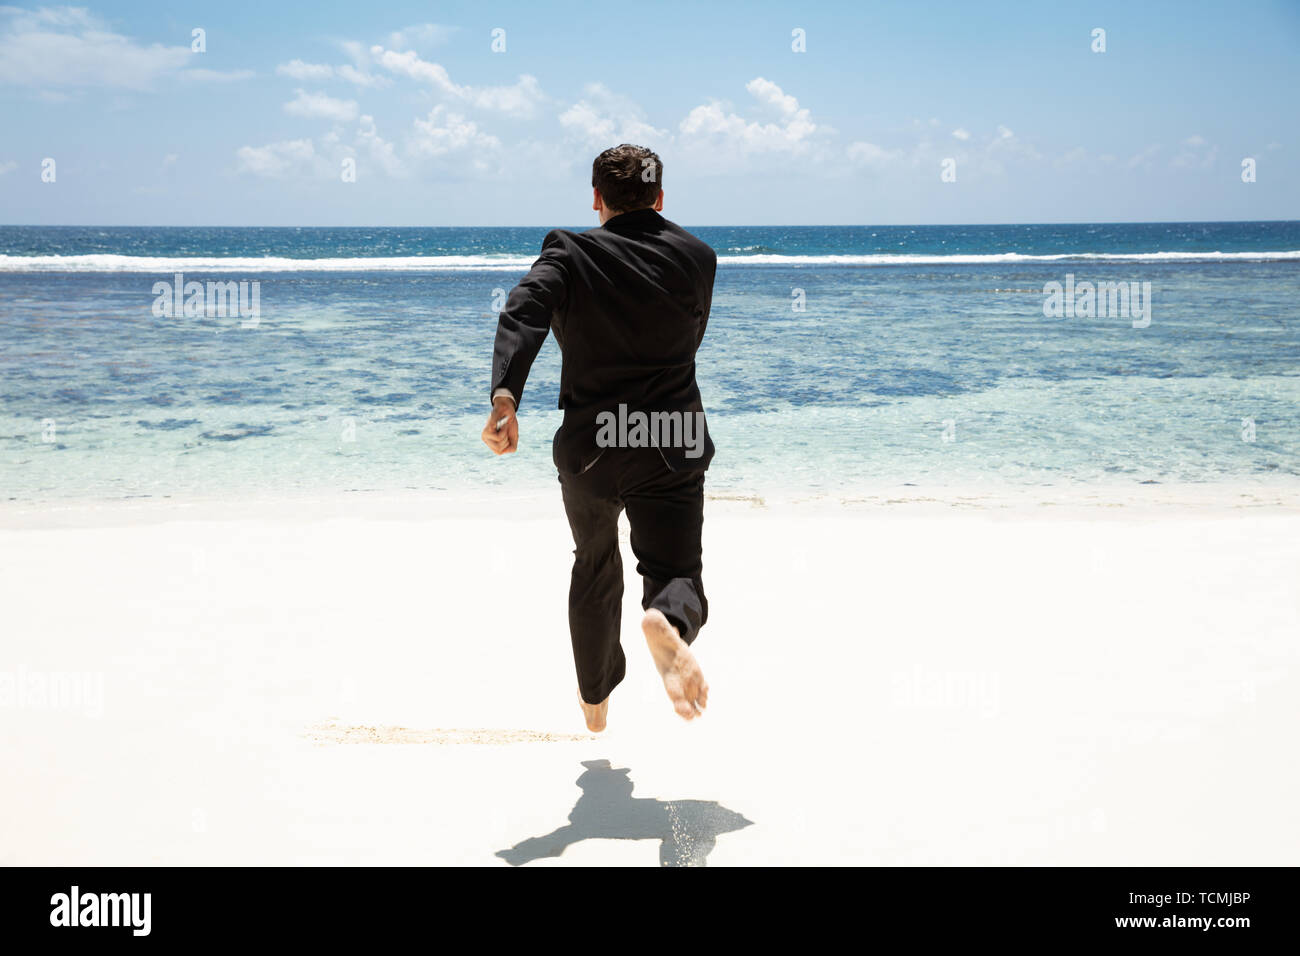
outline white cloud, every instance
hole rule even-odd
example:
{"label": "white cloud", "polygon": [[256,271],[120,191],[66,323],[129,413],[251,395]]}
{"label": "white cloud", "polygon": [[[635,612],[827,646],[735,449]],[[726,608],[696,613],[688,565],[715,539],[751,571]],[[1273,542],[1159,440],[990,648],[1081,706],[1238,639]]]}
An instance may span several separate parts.
{"label": "white cloud", "polygon": [[[950,127],[946,136],[937,128],[944,125],[931,120],[912,119],[905,127],[895,130],[907,139],[891,147],[867,143],[852,143],[846,151],[846,157],[853,166],[877,166],[887,163],[905,163],[916,170],[936,170],[941,161],[954,159],[962,175],[981,177],[1003,176],[1009,166],[1039,163],[1044,158],[1033,143],[1025,140],[1004,125],[998,125],[988,133],[972,132],[964,127]],[[1066,161],[1072,163],[1080,161],[1080,155],[1071,154]]]}
{"label": "white cloud", "polygon": [[351,41],[344,41],[339,44],[354,62],[336,66],[324,63],[314,63],[296,59],[277,65],[275,73],[304,82],[323,82],[334,79],[339,79],[365,88],[389,86],[391,82],[388,78],[369,72],[370,63],[368,49],[362,44]]}
{"label": "white cloud", "polygon": [[29,10],[12,7],[2,7],[0,13],[8,15],[18,15],[33,23],[58,27],[94,27],[98,22],[85,8],[67,7],[44,7],[33,10]]}
{"label": "white cloud", "polygon": [[388,46],[395,49],[402,50],[418,47],[430,47],[446,43],[456,31],[457,27],[428,23],[405,27],[390,34],[388,41]]}
{"label": "white cloud", "polygon": [[313,118],[320,118],[338,122],[350,121],[358,116],[358,104],[352,100],[344,100],[333,98],[321,93],[311,93],[299,88],[294,99],[284,104],[283,110],[291,115]]}
{"label": "white cloud", "polygon": [[846,151],[846,155],[850,162],[859,166],[877,166],[895,159],[898,155],[896,151],[886,149],[866,141],[857,141],[850,144]]}
{"label": "white cloud", "polygon": [[390,81],[385,77],[370,73],[351,64],[342,64],[337,69],[337,73],[340,78],[361,87],[382,87],[390,85]]}
{"label": "white cloud", "polygon": [[472,165],[479,169],[486,169],[488,156],[499,150],[502,145],[497,138],[479,129],[476,123],[440,104],[431,111],[426,119],[414,121],[415,134],[411,149],[420,154],[437,157],[453,153],[469,153]]}
{"label": "white cloud", "polygon": [[339,41],[339,46],[349,57],[353,62],[359,66],[368,66],[370,62],[369,47],[365,44],[358,41],[345,41]]}
{"label": "white cloud", "polygon": [[30,10],[0,6],[0,85],[23,86],[45,91],[80,88],[105,88],[143,91],[155,88],[162,79],[177,75],[201,81],[243,79],[253,74],[249,71],[224,72],[191,67],[196,60],[188,45],[167,46],[157,43],[146,45],[114,31],[83,8],[53,7]]}
{"label": "white cloud", "polygon": [[773,107],[783,118],[794,118],[800,112],[797,100],[794,96],[784,93],[780,87],[762,77],[758,77],[748,83],[746,88],[756,99]]}
{"label": "white cloud", "polygon": [[378,134],[373,117],[363,114],[359,120],[359,127],[357,133],[357,150],[368,155],[371,160],[389,176],[397,177],[406,173],[403,165],[397,156],[393,144],[385,140]]}
{"label": "white cloud", "polygon": [[508,86],[469,88],[469,100],[474,106],[500,111],[513,117],[524,118],[531,116],[539,105],[546,99],[536,78],[531,75],[525,74],[520,76],[515,84]]}
{"label": "white cloud", "polygon": [[374,118],[363,114],[358,119],[358,125],[349,142],[342,127],[337,126],[316,140],[308,139],[288,140],[260,146],[245,146],[236,151],[237,171],[266,178],[281,179],[287,178],[329,180],[337,181],[345,158],[357,161],[358,176],[368,176],[377,171],[394,178],[404,177],[408,173],[393,144],[379,135]]}
{"label": "white cloud", "polygon": [[1157,145],[1150,145],[1131,157],[1126,164],[1128,168],[1149,167],[1156,154],[1160,151],[1161,146]]}
{"label": "white cloud", "polygon": [[1002,175],[1005,171],[1004,163],[1026,162],[1033,163],[1040,161],[1043,157],[1033,145],[1022,140],[1010,129],[1003,125],[998,125],[992,138],[986,142],[982,152],[973,157],[977,168],[985,174]]}
{"label": "white cloud", "polygon": [[363,43],[355,41],[340,41],[339,46],[347,55],[352,63],[337,66],[336,72],[341,79],[361,87],[387,87],[392,82],[388,77],[370,72],[373,65],[370,53],[370,47]]}
{"label": "white cloud", "polygon": [[474,87],[453,83],[447,70],[440,64],[424,60],[415,51],[398,52],[375,45],[369,50],[377,64],[392,73],[403,76],[432,87],[447,96],[465,105],[500,111],[513,117],[526,118],[532,116],[539,105],[546,99],[535,77],[524,74],[512,86]]}
{"label": "white cloud", "polygon": [[600,83],[592,83],[585,88],[583,98],[560,114],[559,121],[562,128],[586,148],[601,149],[627,142],[648,146],[656,150],[673,138],[667,130],[659,129],[647,122],[640,107],[629,98],[613,93]]}
{"label": "white cloud", "polygon": [[812,120],[808,109],[800,108],[796,98],[787,94],[776,84],[759,76],[748,83],[745,88],[761,104],[778,115],[778,121],[766,123],[748,119],[728,110],[723,103],[715,100],[694,108],[680,124],[679,129],[684,138],[696,148],[734,152],[743,155],[766,153],[804,154],[808,152],[812,136],[820,129]]}
{"label": "white cloud", "polygon": [[1182,150],[1171,159],[1171,166],[1176,168],[1199,169],[1203,170],[1212,168],[1217,157],[1218,149],[1217,145],[1210,145],[1201,135],[1194,135],[1182,140]]}
{"label": "white cloud", "polygon": [[1060,156],[1053,160],[1053,165],[1057,168],[1061,168],[1069,166],[1075,166],[1086,163],[1087,159],[1087,152],[1085,148],[1081,146],[1075,146]]}
{"label": "white cloud", "polygon": [[278,178],[293,174],[301,174],[315,165],[318,159],[312,142],[309,138],[268,144],[260,147],[243,146],[237,151],[238,171],[265,177]]}
{"label": "white cloud", "polygon": [[323,64],[307,63],[300,59],[295,59],[277,66],[275,72],[280,75],[284,75],[300,81],[317,82],[327,80],[334,76],[334,69],[331,65]]}
{"label": "white cloud", "polygon": [[8,161],[6,162],[0,163],[0,175],[3,175],[17,168],[18,164],[14,161]]}
{"label": "white cloud", "polygon": [[386,50],[377,44],[370,49],[379,64],[390,71],[433,86],[441,90],[459,95],[463,89],[452,82],[447,70],[439,64],[424,60],[414,51],[397,52],[392,50]]}

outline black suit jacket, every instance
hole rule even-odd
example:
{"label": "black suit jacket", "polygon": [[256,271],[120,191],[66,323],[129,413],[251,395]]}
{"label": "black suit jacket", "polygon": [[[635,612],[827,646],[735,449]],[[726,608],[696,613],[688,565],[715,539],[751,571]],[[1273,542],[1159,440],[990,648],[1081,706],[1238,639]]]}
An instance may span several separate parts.
{"label": "black suit jacket", "polygon": [[556,229],[546,235],[540,256],[526,277],[514,288],[498,318],[491,389],[506,388],[520,404],[527,375],[550,328],[563,352],[559,399],[565,417],[553,443],[553,460],[561,473],[580,474],[605,450],[598,441],[599,427],[621,411],[691,415],[697,441],[657,442],[667,466],[673,470],[706,469],[714,453],[695,376],[695,355],[708,321],[717,256],[708,245],[649,208],[612,216],[603,226],[579,233]]}

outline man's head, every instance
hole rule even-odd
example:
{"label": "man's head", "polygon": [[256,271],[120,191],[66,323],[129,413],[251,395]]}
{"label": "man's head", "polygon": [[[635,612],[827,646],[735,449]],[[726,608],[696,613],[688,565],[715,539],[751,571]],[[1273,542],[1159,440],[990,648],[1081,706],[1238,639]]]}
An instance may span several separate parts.
{"label": "man's head", "polygon": [[592,181],[593,191],[593,209],[599,212],[602,224],[614,215],[646,208],[661,210],[663,203],[662,179],[663,165],[657,154],[645,147],[623,144],[603,151],[593,162]]}

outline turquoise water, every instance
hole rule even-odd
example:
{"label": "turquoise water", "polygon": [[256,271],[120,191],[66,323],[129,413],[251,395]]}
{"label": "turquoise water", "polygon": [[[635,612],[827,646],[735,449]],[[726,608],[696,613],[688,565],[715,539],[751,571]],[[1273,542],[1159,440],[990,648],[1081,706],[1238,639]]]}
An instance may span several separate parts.
{"label": "turquoise water", "polygon": [[[1239,223],[940,227],[707,227],[696,230],[721,256],[709,331],[699,354],[699,378],[718,452],[709,477],[712,491],[842,493],[894,484],[937,486],[1290,481],[1300,478],[1300,223]],[[11,500],[419,489],[463,490],[506,483],[519,488],[552,487],[550,436],[557,426],[558,350],[549,342],[535,366],[521,415],[522,451],[498,461],[481,444],[498,290],[507,289],[526,271],[545,229],[214,229],[0,227],[0,494]],[[1128,315],[1046,318],[1044,286],[1072,280],[1151,283],[1150,324],[1138,329]],[[260,311],[254,324],[236,315],[156,315],[154,283],[187,280],[257,281]]]}

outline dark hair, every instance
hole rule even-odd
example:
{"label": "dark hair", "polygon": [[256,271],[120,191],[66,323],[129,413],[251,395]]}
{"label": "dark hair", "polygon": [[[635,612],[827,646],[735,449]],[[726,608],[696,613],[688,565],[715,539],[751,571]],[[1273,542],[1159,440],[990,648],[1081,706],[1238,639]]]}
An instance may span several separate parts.
{"label": "dark hair", "polygon": [[613,212],[619,213],[654,206],[662,186],[663,165],[657,154],[647,148],[627,143],[603,151],[593,162],[592,186],[599,189],[606,207]]}

